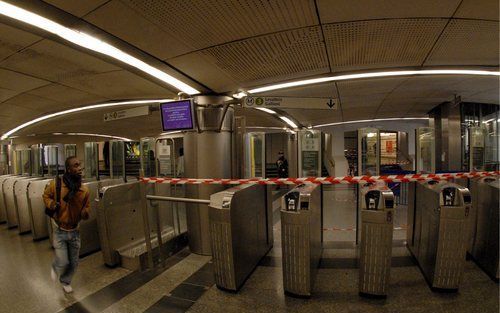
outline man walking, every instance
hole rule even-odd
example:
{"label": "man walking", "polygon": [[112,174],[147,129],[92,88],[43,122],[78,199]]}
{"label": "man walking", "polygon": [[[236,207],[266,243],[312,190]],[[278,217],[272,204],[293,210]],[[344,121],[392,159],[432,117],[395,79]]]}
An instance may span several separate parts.
{"label": "man walking", "polygon": [[278,160],[277,158],[276,164],[278,171],[278,177],[281,178],[287,178],[288,176],[288,162],[286,158],[284,157],[284,153],[281,151],[279,151],[278,156]]}
{"label": "man walking", "polygon": [[[65,162],[65,172],[60,183],[60,196],[56,196],[56,182],[53,180],[45,190],[43,197],[46,207],[54,212],[52,219],[53,231],[53,244],[55,251],[55,258],[51,270],[51,278],[55,281],[58,277],[63,289],[65,293],[72,293],[71,280],[78,266],[80,243],[79,222],[89,218],[90,211],[89,194],[88,188],[82,185],[82,167],[80,161],[74,156],[67,158]],[[59,204],[56,199],[61,199]]]}

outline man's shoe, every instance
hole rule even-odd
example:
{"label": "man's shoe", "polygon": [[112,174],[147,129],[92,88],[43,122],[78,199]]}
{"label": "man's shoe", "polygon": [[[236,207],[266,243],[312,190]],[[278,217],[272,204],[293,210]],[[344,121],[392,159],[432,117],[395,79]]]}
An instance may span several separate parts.
{"label": "man's shoe", "polygon": [[73,291],[73,290],[71,286],[71,285],[62,284],[62,287],[65,293],[72,293]]}
{"label": "man's shoe", "polygon": [[52,281],[56,282],[58,278],[57,275],[57,273],[55,271],[53,267],[51,267],[51,271],[50,274]]}

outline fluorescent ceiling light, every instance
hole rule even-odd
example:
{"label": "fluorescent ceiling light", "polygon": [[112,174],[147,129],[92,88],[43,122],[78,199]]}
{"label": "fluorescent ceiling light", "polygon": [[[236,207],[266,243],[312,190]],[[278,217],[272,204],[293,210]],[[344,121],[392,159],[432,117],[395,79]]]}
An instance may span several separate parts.
{"label": "fluorescent ceiling light", "polygon": [[247,96],[247,93],[243,91],[240,92],[235,94],[233,94],[234,99],[235,98],[238,99],[240,99]]}
{"label": "fluorescent ceiling light", "polygon": [[367,134],[367,137],[371,138],[376,136],[376,133],[371,132]]}
{"label": "fluorescent ceiling light", "polygon": [[292,120],[285,116],[279,116],[279,118],[286,122],[289,126],[295,129],[299,128],[298,127]]}
{"label": "fluorescent ceiling light", "polygon": [[391,118],[377,119],[357,120],[342,122],[338,122],[323,124],[313,126],[313,128],[327,127],[330,126],[345,125],[359,123],[375,122],[390,121],[411,120],[427,120],[430,118],[424,117],[408,117],[406,118]]}
{"label": "fluorescent ceiling light", "polygon": [[0,138],[1,140],[5,139],[14,133],[18,131],[36,123],[56,117],[77,112],[94,109],[101,108],[118,106],[140,104],[147,104],[154,103],[167,102],[174,101],[171,99],[157,99],[155,100],[141,100],[127,101],[107,103],[98,104],[81,107],[66,110],[42,116],[20,125],[2,135]]}
{"label": "fluorescent ceiling light", "polygon": [[181,91],[191,95],[200,93],[199,91],[168,74],[117,48],[92,36],[79,31],[68,28],[53,21],[31,12],[5,2],[0,0],[0,14],[12,18],[39,28],[56,35],[72,43],[82,47],[108,56],[125,63],[174,87]]}
{"label": "fluorescent ceiling light", "polygon": [[271,114],[275,114],[277,113],[273,110],[266,108],[255,108],[255,109]]}
{"label": "fluorescent ceiling light", "polygon": [[418,70],[396,71],[373,72],[367,73],[350,74],[317,78],[297,81],[277,84],[248,90],[248,93],[259,93],[267,91],[275,90],[293,87],[316,84],[321,83],[335,81],[350,80],[366,78],[373,78],[416,75],[471,75],[494,76],[500,76],[500,72],[496,71],[474,70],[463,70],[455,69],[453,70]]}
{"label": "fluorescent ceiling light", "polygon": [[128,139],[130,138],[116,136],[99,134],[87,133],[67,133],[63,135],[83,136],[84,136],[102,137],[116,139],[126,141],[132,141],[132,139]]}

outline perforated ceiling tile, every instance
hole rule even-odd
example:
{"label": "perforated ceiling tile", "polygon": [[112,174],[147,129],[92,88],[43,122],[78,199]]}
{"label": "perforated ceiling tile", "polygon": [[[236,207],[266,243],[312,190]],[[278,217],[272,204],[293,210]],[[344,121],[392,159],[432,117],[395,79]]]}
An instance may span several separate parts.
{"label": "perforated ceiling tile", "polygon": [[324,25],[324,31],[326,43],[333,72],[372,68],[415,66],[421,65],[446,23],[446,19],[391,19],[330,24]]}
{"label": "perforated ceiling tile", "polygon": [[177,39],[198,49],[204,48],[223,43],[273,32],[314,25],[318,24],[313,0],[245,0],[167,0],[163,1],[153,0],[123,0],[123,2],[134,8],[137,12],[158,25],[164,30],[176,35]]}
{"label": "perforated ceiling tile", "polygon": [[499,20],[499,0],[463,0],[459,8],[453,17],[461,18],[482,19]]}
{"label": "perforated ceiling tile", "polygon": [[397,78],[382,78],[374,79],[358,80],[339,82],[337,83],[339,90],[340,95],[344,98],[345,97],[351,97],[356,96],[377,94],[384,93],[388,93],[392,91],[407,80],[409,78],[403,78],[399,77]]}
{"label": "perforated ceiling tile", "polygon": [[88,0],[82,1],[54,0],[45,0],[43,1],[53,5],[67,12],[79,17],[83,16],[101,5],[105,3],[110,0]]}
{"label": "perforated ceiling tile", "polygon": [[364,0],[316,0],[318,5],[320,16],[322,23],[328,23],[349,21],[375,19],[398,18],[433,17],[451,17],[461,0],[421,0],[417,1],[405,0],[386,0],[382,1]]}
{"label": "perforated ceiling tile", "polygon": [[0,60],[7,58],[7,57],[16,53],[23,48],[41,39],[40,37],[24,31],[8,26],[4,24],[0,24]]}
{"label": "perforated ceiling tile", "polygon": [[494,21],[466,20],[460,20],[454,19],[448,25],[430,55],[425,65],[499,65],[499,23]]}
{"label": "perforated ceiling tile", "polygon": [[11,90],[22,92],[26,91],[46,85],[48,85],[50,82],[32,77],[12,71],[0,68],[0,87]]}
{"label": "perforated ceiling tile", "polygon": [[308,27],[290,31],[282,32],[231,43],[203,50],[203,54],[211,59],[213,63],[236,80],[242,82],[248,82],[266,79],[289,79],[296,77],[312,75],[328,71],[328,63],[325,50],[322,41],[319,27]]}
{"label": "perforated ceiling tile", "polygon": [[105,97],[100,96],[69,87],[54,83],[40,88],[34,89],[28,92],[29,94],[41,97],[62,103],[65,103],[69,106],[74,106],[80,104],[89,104],[107,100]]}
{"label": "perforated ceiling tile", "polygon": [[23,50],[0,63],[1,67],[10,69],[33,76],[53,81],[59,81],[73,77],[116,70],[121,69],[90,55],[61,44],[48,40],[43,40]]}
{"label": "perforated ceiling tile", "polygon": [[299,87],[291,88],[266,92],[258,94],[261,96],[268,96],[291,97],[321,97],[328,98],[332,97],[334,98],[338,98],[337,89],[334,83],[328,83],[324,84],[314,85]]}

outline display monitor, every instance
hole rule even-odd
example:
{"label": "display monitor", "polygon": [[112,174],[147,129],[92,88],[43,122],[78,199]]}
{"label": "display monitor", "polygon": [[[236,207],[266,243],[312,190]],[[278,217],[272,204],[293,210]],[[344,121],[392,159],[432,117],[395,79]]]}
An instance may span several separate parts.
{"label": "display monitor", "polygon": [[193,109],[193,103],[191,99],[183,100],[168,102],[160,104],[160,108],[162,121],[163,131],[188,130],[193,130],[195,127]]}

